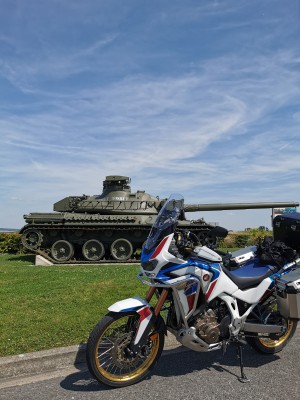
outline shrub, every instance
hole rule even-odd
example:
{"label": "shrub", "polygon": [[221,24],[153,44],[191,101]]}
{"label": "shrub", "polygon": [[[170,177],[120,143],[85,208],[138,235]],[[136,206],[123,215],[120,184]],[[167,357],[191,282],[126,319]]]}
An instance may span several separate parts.
{"label": "shrub", "polygon": [[22,250],[21,235],[17,233],[0,233],[0,253],[4,253],[17,254],[21,252]]}
{"label": "shrub", "polygon": [[248,245],[256,245],[266,236],[272,236],[272,232],[270,231],[263,231],[259,229],[251,229],[249,232],[249,238]]}
{"label": "shrub", "polygon": [[250,231],[244,232],[230,232],[222,241],[218,242],[218,246],[221,247],[234,248],[239,247],[237,248],[242,248],[247,246],[256,245],[266,236],[272,236],[272,232],[268,230],[268,232],[257,229],[251,229]]}
{"label": "shrub", "polygon": [[223,239],[222,247],[233,248],[237,247],[236,245],[238,234],[239,233],[234,232],[230,232],[224,240]]}
{"label": "shrub", "polygon": [[245,233],[241,233],[236,235],[235,243],[235,247],[239,247],[241,248],[246,247],[249,243],[249,234]]}

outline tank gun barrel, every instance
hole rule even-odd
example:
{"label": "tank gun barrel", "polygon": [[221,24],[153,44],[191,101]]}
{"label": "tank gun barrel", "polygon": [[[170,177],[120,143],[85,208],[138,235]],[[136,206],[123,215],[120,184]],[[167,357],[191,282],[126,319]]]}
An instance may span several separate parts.
{"label": "tank gun barrel", "polygon": [[185,204],[184,207],[185,212],[208,211],[234,210],[255,209],[276,208],[280,208],[295,207],[299,206],[299,202],[259,202],[255,203],[225,203],[203,204]]}

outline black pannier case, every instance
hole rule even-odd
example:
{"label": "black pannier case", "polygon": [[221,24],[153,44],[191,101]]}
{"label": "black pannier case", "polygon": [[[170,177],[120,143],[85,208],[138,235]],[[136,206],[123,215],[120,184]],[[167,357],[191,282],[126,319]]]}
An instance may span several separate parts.
{"label": "black pannier case", "polygon": [[295,212],[293,213],[288,213],[276,216],[273,221],[273,232],[274,240],[279,240],[283,242],[287,245],[300,252],[300,213]]}

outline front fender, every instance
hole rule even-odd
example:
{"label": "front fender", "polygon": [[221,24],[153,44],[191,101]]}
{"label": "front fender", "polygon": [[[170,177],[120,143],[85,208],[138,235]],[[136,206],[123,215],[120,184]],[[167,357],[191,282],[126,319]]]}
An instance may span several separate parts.
{"label": "front fender", "polygon": [[160,315],[156,317],[152,310],[150,304],[146,300],[139,297],[135,297],[119,301],[110,306],[108,309],[110,312],[123,313],[132,311],[137,313],[139,316],[139,324],[135,336],[133,343],[131,345],[131,349],[136,352],[144,345],[146,344],[149,335],[154,326],[157,332],[162,331],[166,334],[166,327],[163,319]]}
{"label": "front fender", "polygon": [[133,297],[135,298],[130,298],[119,301],[115,303],[108,308],[109,311],[114,312],[124,312],[135,311],[141,308],[147,306],[150,310],[150,305],[146,300],[139,297]]}
{"label": "front fender", "polygon": [[144,342],[148,336],[148,334],[153,324],[153,320],[155,317],[152,311],[151,311],[149,303],[146,300],[139,297],[129,298],[115,303],[107,309],[112,312],[123,313],[133,311],[137,313],[140,317],[139,321],[139,325],[135,336],[134,341],[132,348],[136,351],[139,347],[140,341],[144,344]]}

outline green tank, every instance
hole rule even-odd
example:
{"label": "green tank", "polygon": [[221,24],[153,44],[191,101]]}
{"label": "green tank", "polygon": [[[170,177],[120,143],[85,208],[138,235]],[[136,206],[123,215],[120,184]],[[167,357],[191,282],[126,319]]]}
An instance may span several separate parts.
{"label": "green tank", "polygon": [[[55,212],[43,213],[34,212],[24,216],[26,224],[20,231],[23,245],[30,250],[46,257],[55,263],[68,262],[89,262],[113,260],[119,262],[135,259],[139,259],[139,253],[144,243],[160,209],[165,201],[142,191],[131,193],[130,178],[125,176],[107,176],[103,183],[103,191],[101,195],[89,196],[85,195],[67,197],[55,203],[53,208]],[[179,228],[190,230],[198,236],[201,242],[211,244],[217,239],[209,233],[215,225],[206,223],[203,218],[195,220],[183,220],[179,222]],[[190,204],[185,207],[186,211],[194,212],[215,209],[235,209],[237,205],[231,204],[227,205],[223,204],[212,205],[208,204]],[[252,206],[261,203],[247,203],[248,208],[264,208]],[[283,203],[264,203],[270,205],[282,206]]]}

